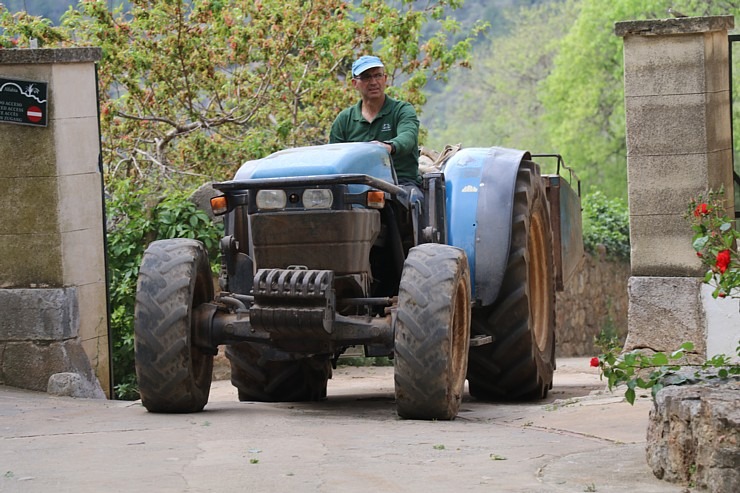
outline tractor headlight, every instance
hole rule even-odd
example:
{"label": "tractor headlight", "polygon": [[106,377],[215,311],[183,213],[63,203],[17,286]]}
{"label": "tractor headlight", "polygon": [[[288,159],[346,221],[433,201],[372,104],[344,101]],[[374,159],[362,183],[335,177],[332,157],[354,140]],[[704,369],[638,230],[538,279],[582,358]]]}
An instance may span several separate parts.
{"label": "tractor headlight", "polygon": [[327,189],[308,189],[304,191],[302,198],[303,200],[303,206],[307,209],[326,209],[331,208],[333,201],[333,195],[331,190]]}
{"label": "tractor headlight", "polygon": [[285,208],[287,201],[286,193],[282,190],[259,190],[256,195],[256,204],[259,209],[275,210]]}

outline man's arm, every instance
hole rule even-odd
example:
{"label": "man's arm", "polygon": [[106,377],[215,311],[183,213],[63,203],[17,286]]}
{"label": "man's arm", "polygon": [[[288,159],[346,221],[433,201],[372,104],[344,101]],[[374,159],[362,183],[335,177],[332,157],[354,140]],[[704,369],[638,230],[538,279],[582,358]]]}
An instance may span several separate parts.
{"label": "man's arm", "polygon": [[418,148],[419,120],[413,106],[409,103],[403,102],[398,110],[396,123],[397,135],[391,141],[395,147],[395,155],[398,156],[409,154]]}
{"label": "man's arm", "polygon": [[329,139],[329,143],[341,143],[346,142],[346,120],[344,112],[340,112],[334,121],[331,127]]}

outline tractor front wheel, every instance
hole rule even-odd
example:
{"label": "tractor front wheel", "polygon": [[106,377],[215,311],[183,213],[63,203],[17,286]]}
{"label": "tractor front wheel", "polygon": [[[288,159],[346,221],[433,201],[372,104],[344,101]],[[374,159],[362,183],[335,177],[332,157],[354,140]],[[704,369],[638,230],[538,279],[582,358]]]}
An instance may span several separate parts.
{"label": "tractor front wheel", "polygon": [[467,258],[463,250],[450,246],[438,244],[423,244],[411,249],[404,265],[399,291],[397,317],[395,325],[394,367],[395,392],[398,415],[404,418],[450,420],[455,418],[462,400],[468,357],[468,349],[470,333],[470,311],[471,293],[469,268]]}
{"label": "tractor front wheel", "polygon": [[194,334],[196,330],[194,312],[198,306],[213,300],[213,282],[207,253],[201,242],[188,239],[170,239],[152,242],[145,251],[139,273],[136,296],[134,322],[135,348],[135,363],[140,395],[144,406],[149,412],[184,413],[201,411],[208,401],[212,376],[213,355],[194,346]]}

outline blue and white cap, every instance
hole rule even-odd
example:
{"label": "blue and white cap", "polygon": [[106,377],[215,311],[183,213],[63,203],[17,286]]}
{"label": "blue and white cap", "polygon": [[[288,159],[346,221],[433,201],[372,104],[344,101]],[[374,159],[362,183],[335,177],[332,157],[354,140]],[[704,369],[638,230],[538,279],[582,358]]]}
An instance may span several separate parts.
{"label": "blue and white cap", "polygon": [[353,77],[357,76],[369,69],[379,67],[384,67],[382,61],[376,56],[368,55],[364,55],[359,58],[353,63],[352,68],[352,73]]}

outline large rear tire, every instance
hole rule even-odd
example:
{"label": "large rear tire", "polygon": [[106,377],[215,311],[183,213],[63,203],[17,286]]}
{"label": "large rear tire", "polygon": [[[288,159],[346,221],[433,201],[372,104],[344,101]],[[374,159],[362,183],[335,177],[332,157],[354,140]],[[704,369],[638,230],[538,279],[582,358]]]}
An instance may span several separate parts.
{"label": "large rear tire", "polygon": [[404,418],[450,420],[455,418],[462,400],[468,357],[468,349],[470,334],[470,310],[471,292],[469,268],[467,258],[463,250],[450,246],[438,244],[422,244],[410,250],[404,265],[399,291],[397,317],[395,325],[394,364],[395,395],[398,415]]}
{"label": "large rear tire", "polygon": [[135,363],[140,395],[144,406],[149,412],[184,413],[201,411],[208,401],[213,370],[213,355],[202,351],[194,345],[194,311],[200,304],[210,302],[213,298],[213,284],[207,252],[201,242],[187,239],[171,239],[152,242],[144,254],[138,277],[134,322],[135,348]]}
{"label": "large rear tire", "polygon": [[231,382],[237,388],[240,401],[283,402],[317,401],[326,398],[328,381],[332,373],[331,363],[328,357],[314,356],[301,359],[277,360],[269,354],[280,354],[264,345],[246,342],[226,347],[226,355],[231,365]]}
{"label": "large rear tire", "polygon": [[511,243],[506,271],[498,297],[493,305],[474,309],[472,315],[472,335],[491,335],[494,343],[471,348],[467,377],[471,395],[482,400],[527,400],[544,398],[551,387],[555,363],[555,290],[549,210],[543,181],[536,163],[523,161],[518,172],[514,201]]}

